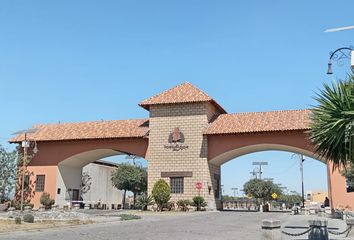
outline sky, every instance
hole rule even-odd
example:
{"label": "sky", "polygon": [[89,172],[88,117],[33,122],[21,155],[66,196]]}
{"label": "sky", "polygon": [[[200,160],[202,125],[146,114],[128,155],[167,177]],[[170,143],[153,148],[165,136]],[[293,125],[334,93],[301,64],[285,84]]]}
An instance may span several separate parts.
{"label": "sky", "polygon": [[[328,28],[354,25],[354,2],[350,0],[334,1],[279,1],[231,1],[185,0],[175,1],[89,1],[35,1],[2,0],[0,4],[0,99],[1,103],[0,126],[0,144],[9,149],[14,148],[6,142],[13,132],[31,127],[32,124],[138,118],[147,118],[148,112],[136,105],[142,100],[187,80],[210,95],[230,113],[308,108],[316,104],[313,97],[323,83],[344,77],[349,65],[345,61],[342,67],[334,65],[334,76],[325,75],[330,52],[340,47],[354,45],[354,30],[330,33],[323,33]],[[292,153],[276,152],[263,152],[244,156],[224,164],[222,168],[222,181],[226,194],[232,194],[231,187],[242,188],[243,183],[252,176],[248,173],[253,170],[252,161],[269,161],[264,174],[292,190],[300,191],[299,167]],[[326,169],[324,164],[309,158],[305,163],[305,189],[326,189]]]}

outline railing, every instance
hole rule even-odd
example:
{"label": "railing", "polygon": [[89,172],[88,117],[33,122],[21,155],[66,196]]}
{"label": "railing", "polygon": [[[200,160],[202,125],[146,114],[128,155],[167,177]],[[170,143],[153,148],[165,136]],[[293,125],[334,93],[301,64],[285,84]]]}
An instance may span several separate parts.
{"label": "railing", "polygon": [[307,234],[309,240],[328,240],[330,234],[335,236],[352,237],[354,240],[354,231],[352,231],[354,224],[354,219],[349,219],[346,221],[347,225],[346,229],[342,231],[337,231],[340,229],[336,228],[328,227],[328,223],[327,220],[312,220],[308,221],[309,226],[286,226],[283,228],[292,229],[307,229],[303,231],[296,233],[289,232],[281,229],[281,224],[279,220],[269,219],[271,220],[262,220],[262,240],[279,240],[283,239],[282,235],[293,237],[298,237],[303,236]]}

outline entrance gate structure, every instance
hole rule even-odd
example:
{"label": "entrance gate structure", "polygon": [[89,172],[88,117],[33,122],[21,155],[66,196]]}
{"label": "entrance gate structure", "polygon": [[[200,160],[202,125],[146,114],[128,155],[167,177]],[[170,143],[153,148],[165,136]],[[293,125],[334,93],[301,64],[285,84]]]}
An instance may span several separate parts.
{"label": "entrance gate structure", "polygon": [[[27,169],[32,172],[31,181],[37,184],[40,175],[42,189],[35,187],[34,196],[31,200],[35,207],[39,207],[39,199],[42,191],[48,192],[60,207],[66,203],[71,192],[80,188],[82,171],[82,167],[93,161],[110,156],[124,154],[136,155],[145,158],[148,163],[148,192],[150,193],[155,182],[160,179],[164,179],[170,184],[172,192],[171,202],[180,199],[190,199],[199,194],[205,198],[210,209],[221,209],[221,185],[220,166],[224,163],[236,157],[250,153],[269,150],[279,150],[300,153],[327,163],[325,159],[321,159],[315,155],[313,146],[309,140],[306,133],[309,128],[309,110],[296,110],[229,114],[213,99],[205,93],[189,83],[184,83],[143,101],[139,105],[149,111],[149,118],[145,119],[107,121],[72,123],[46,124],[34,126],[38,131],[28,135],[32,141],[36,141],[39,151],[33,158]],[[337,171],[332,172],[332,164],[327,164],[328,174],[328,184],[331,206],[335,208],[348,206],[354,208],[354,193],[346,193],[346,179]],[[19,143],[24,140],[24,135],[19,135],[9,141],[13,143]],[[196,183],[202,186],[200,190],[195,188]]]}

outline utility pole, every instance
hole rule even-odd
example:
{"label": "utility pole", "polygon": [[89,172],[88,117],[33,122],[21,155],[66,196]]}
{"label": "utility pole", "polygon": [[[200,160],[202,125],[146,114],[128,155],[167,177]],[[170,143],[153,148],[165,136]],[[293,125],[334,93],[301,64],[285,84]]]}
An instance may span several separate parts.
{"label": "utility pole", "polygon": [[[23,212],[24,206],[24,188],[26,173],[27,160],[28,156],[27,157],[28,153],[27,151],[30,146],[30,141],[28,141],[27,136],[27,134],[34,133],[38,130],[36,129],[32,128],[34,129],[29,129],[23,130],[13,133],[13,135],[24,134],[24,141],[22,141],[23,153],[22,165],[21,182],[21,196],[20,211]],[[39,150],[35,147],[34,152],[35,153]]]}
{"label": "utility pole", "polygon": [[232,191],[233,189],[234,199],[235,201],[236,198],[236,191],[239,189],[237,188],[231,188]]}
{"label": "utility pole", "polygon": [[302,206],[303,208],[305,203],[304,192],[304,185],[303,170],[303,163],[305,160],[302,154],[300,154],[300,166],[301,176],[302,192]]}
{"label": "utility pole", "polygon": [[262,166],[268,165],[268,162],[253,162],[252,164],[260,167],[259,168],[258,170],[260,171],[258,171],[259,175],[259,179],[261,180],[262,170]]}

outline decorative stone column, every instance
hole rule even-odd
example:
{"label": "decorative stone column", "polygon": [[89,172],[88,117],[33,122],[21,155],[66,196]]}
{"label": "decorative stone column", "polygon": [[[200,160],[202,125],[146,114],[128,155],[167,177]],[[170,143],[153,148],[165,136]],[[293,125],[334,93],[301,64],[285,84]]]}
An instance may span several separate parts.
{"label": "decorative stone column", "polygon": [[268,219],[264,219],[266,220],[262,220],[262,233],[261,240],[281,240],[281,222],[278,220]]}
{"label": "decorative stone column", "polygon": [[57,211],[59,208],[60,207],[56,204],[55,204],[51,206],[51,210],[53,211]]}
{"label": "decorative stone column", "polygon": [[326,220],[317,219],[317,220],[308,220],[309,226],[310,227],[314,228],[309,232],[308,239],[311,240],[327,240],[329,239],[328,235],[327,224],[328,226],[328,221]]}
{"label": "decorative stone column", "polygon": [[7,211],[8,211],[8,216],[10,217],[14,217],[15,213],[15,208],[13,207],[9,207]]}
{"label": "decorative stone column", "polygon": [[347,219],[346,222],[347,226],[350,227],[351,227],[351,229],[348,234],[348,237],[350,237],[354,239],[354,218],[349,218],[351,219]]}
{"label": "decorative stone column", "polygon": [[24,212],[29,213],[32,211],[32,207],[30,206],[25,206],[24,208]]}

